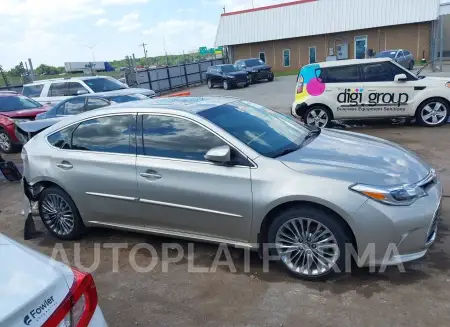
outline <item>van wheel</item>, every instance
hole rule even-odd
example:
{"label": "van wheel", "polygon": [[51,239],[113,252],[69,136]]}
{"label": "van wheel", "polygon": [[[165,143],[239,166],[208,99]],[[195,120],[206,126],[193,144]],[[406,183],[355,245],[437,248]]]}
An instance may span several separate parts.
{"label": "van wheel", "polygon": [[417,110],[416,115],[416,119],[420,125],[429,127],[433,127],[440,126],[446,123],[449,117],[450,112],[449,108],[449,104],[445,101],[440,99],[430,99],[425,101],[421,104]]}
{"label": "van wheel", "polygon": [[304,114],[303,118],[304,122],[308,125],[317,127],[321,128],[326,127],[328,126],[331,120],[331,113],[329,109],[323,106],[317,105],[319,106],[313,106],[307,109]]}
{"label": "van wheel", "polygon": [[41,192],[38,204],[39,213],[43,223],[50,233],[59,239],[68,240],[75,240],[81,237],[85,229],[85,227],[77,208],[70,196],[64,191],[57,187],[50,187]]}
{"label": "van wheel", "polygon": [[269,228],[268,235],[268,240],[269,244],[273,245],[271,249],[272,255],[278,256],[281,263],[288,272],[298,278],[310,280],[325,279],[337,273],[345,271],[345,258],[346,244],[352,244],[350,235],[337,219],[325,211],[314,207],[306,206],[296,206],[281,213],[273,222]]}

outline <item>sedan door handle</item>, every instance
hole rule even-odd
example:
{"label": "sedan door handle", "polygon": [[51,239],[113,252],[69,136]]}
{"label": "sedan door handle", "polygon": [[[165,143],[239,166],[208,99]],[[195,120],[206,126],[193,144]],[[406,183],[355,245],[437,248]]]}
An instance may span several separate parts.
{"label": "sedan door handle", "polygon": [[139,173],[140,176],[147,179],[153,179],[153,180],[157,179],[161,179],[163,177],[154,170],[146,170],[148,171]]}
{"label": "sedan door handle", "polygon": [[66,169],[66,170],[74,168],[73,167],[73,166],[70,162],[66,161],[62,161],[62,162],[56,165],[58,167],[62,169]]}

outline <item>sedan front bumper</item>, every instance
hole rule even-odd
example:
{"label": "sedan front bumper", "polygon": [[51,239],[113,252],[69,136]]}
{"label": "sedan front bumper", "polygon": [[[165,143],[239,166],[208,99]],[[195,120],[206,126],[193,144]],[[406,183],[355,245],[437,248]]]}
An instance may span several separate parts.
{"label": "sedan front bumper", "polygon": [[442,184],[438,181],[427,190],[428,195],[417,200],[411,206],[392,206],[383,204],[373,200],[368,200],[359,208],[355,214],[356,227],[354,231],[358,247],[359,265],[396,265],[401,263],[418,259],[424,256],[429,248],[434,242],[437,235],[442,193]]}

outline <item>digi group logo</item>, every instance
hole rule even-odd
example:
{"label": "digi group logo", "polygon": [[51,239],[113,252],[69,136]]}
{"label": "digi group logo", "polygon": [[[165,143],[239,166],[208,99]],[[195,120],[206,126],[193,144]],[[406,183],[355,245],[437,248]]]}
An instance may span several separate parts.
{"label": "digi group logo", "polygon": [[306,86],[306,94],[313,96],[319,96],[324,93],[325,89],[325,85],[319,77],[317,77],[321,75],[321,67],[317,64],[314,64],[303,67],[301,71],[301,77],[303,80],[303,82]]}

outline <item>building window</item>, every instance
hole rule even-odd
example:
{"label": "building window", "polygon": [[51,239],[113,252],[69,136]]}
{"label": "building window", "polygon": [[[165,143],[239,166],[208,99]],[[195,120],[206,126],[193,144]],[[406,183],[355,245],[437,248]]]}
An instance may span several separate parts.
{"label": "building window", "polygon": [[355,36],[355,40],[354,57],[356,59],[364,59],[366,58],[367,48],[368,37],[366,36]]}
{"label": "building window", "polygon": [[263,52],[259,52],[259,59],[263,61],[265,63],[266,63],[266,59],[265,52],[261,51]]}
{"label": "building window", "polygon": [[283,52],[283,66],[285,67],[289,67],[290,65],[290,49],[284,49]]}
{"label": "building window", "polygon": [[317,59],[316,61],[316,46],[312,46],[310,47],[309,48],[309,61],[310,65],[312,63],[316,63]]}

